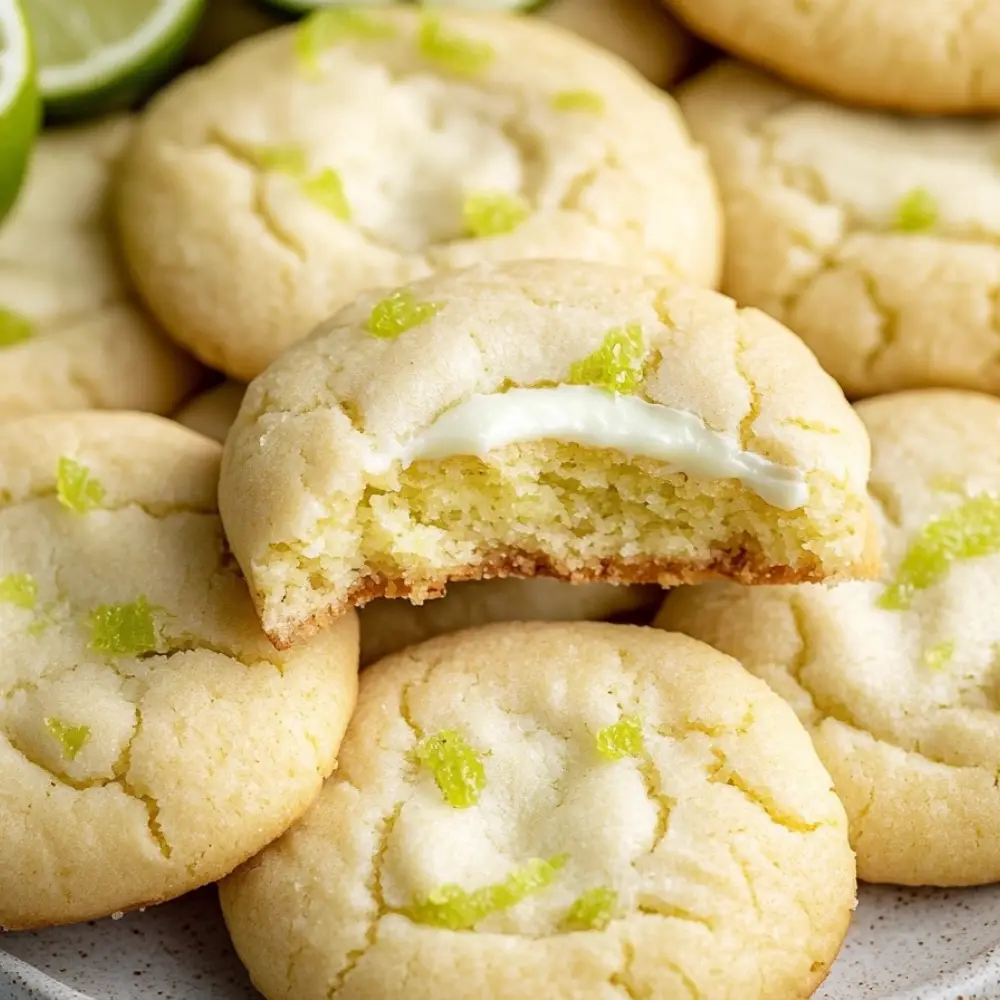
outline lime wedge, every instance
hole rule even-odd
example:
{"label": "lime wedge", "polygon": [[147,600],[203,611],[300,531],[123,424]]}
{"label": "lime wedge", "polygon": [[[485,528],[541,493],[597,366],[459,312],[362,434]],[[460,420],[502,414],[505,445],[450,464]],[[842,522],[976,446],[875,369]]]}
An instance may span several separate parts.
{"label": "lime wedge", "polygon": [[60,118],[97,114],[130,105],[147,93],[168,74],[181,55],[203,11],[206,0],[23,0],[37,55],[41,95],[48,115]]}
{"label": "lime wedge", "polygon": [[5,216],[17,198],[30,156],[34,138],[40,123],[40,106],[35,78],[34,63],[27,26],[22,12],[16,0],[0,0],[0,218]]}

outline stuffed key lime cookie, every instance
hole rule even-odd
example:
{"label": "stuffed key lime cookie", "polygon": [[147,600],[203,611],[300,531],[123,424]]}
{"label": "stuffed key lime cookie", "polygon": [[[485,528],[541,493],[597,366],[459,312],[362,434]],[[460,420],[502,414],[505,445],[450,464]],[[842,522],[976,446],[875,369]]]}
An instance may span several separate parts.
{"label": "stuffed key lime cookie", "polygon": [[719,268],[719,209],[704,155],[693,146],[674,103],[620,60],[538,19],[392,6],[367,10],[331,8],[297,24],[248,40],[208,66],[181,78],[155,99],[145,114],[126,164],[118,206],[124,248],[138,286],[167,329],[202,359],[237,379],[247,380],[363,289],[406,281],[483,260],[569,256],[615,262],[713,284]]}
{"label": "stuffed key lime cookie", "polygon": [[597,583],[580,585],[542,578],[525,580],[509,578],[451,584],[445,597],[416,606],[402,600],[375,600],[359,611],[361,663],[365,665],[410,645],[465,628],[497,622],[534,621],[578,621],[614,619],[637,614],[637,620],[648,623],[662,600],[663,590],[654,586],[618,586]]}
{"label": "stuffed key lime cookie", "polygon": [[227,380],[200,394],[185,404],[173,417],[177,422],[220,443],[224,442],[229,430],[237,415],[246,389],[245,385]]}
{"label": "stuffed key lime cookie", "polygon": [[810,996],[838,951],[853,907],[855,883],[844,812],[804,732],[788,706],[734,661],[688,638],[635,627],[600,624],[519,623],[468,630],[387,658],[362,673],[358,707],[343,745],[337,774],[298,826],[221,884],[222,909],[238,952],[267,1000],[428,1000],[432,998],[649,996],[662,1000],[789,999]]}
{"label": "stuffed key lime cookie", "polygon": [[311,803],[330,772],[356,696],[357,627],[354,615],[289,654],[278,654],[259,630],[245,586],[225,547],[215,501],[220,446],[161,418],[131,413],[75,413],[30,417],[0,426],[0,928],[16,929],[83,920],[171,898],[222,876],[283,832]]}
{"label": "stuffed key lime cookie", "polygon": [[877,566],[874,527],[867,508],[868,445],[864,429],[836,386],[798,339],[760,312],[742,311],[716,293],[593,263],[524,261],[445,274],[401,288],[368,292],[287,353],[250,386],[226,445],[219,502],[229,539],[251,587],[266,632],[282,647],[349,608],[380,596],[408,596],[417,603],[440,594],[448,580],[543,574],[570,580],[668,584],[717,576],[752,582],[788,582],[870,574]]}
{"label": "stuffed key lime cookie", "polygon": [[667,5],[697,32],[727,50],[780,73],[792,81],[823,92],[843,102],[912,112],[947,113],[1000,110],[1000,67],[995,58],[1000,39],[1000,1],[913,0],[904,4],[896,0],[666,0]]}
{"label": "stuffed key lime cookie", "polygon": [[196,365],[163,337],[133,299],[108,232],[108,191],[116,164],[129,137],[133,121],[121,115],[92,125],[46,132],[37,142],[25,187],[14,210],[0,229],[0,420],[46,411],[89,408],[169,411],[193,388],[199,373]]}
{"label": "stuffed key lime cookie", "polygon": [[719,585],[680,589],[669,596],[657,623],[693,635],[738,658],[790,702],[806,725],[848,811],[860,877],[870,881],[911,884],[962,885],[1000,881],[1000,845],[993,833],[1000,825],[1000,690],[997,670],[1000,622],[1000,401],[979,394],[924,390],[867,401],[857,407],[870,432],[873,447],[872,496],[878,500],[887,571],[878,583],[748,589]]}
{"label": "stuffed key lime cookie", "polygon": [[741,302],[764,309],[798,332],[851,397],[933,385],[1000,392],[1000,354],[997,349],[997,290],[1000,285],[1000,120],[932,120],[904,119],[837,107],[731,62],[718,64],[683,89],[680,99],[695,136],[707,147],[718,176],[727,218],[727,245],[723,290]]}

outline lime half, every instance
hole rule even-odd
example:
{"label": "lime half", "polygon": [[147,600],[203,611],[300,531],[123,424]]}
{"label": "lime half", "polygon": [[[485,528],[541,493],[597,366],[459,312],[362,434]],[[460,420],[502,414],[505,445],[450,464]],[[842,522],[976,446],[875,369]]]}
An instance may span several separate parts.
{"label": "lime half", "polygon": [[[304,14],[326,7],[365,7],[391,4],[394,0],[263,0],[267,5],[290,14]],[[449,7],[488,11],[528,11],[540,6],[546,0],[433,0],[433,2],[420,4],[426,6]]]}
{"label": "lime half", "polygon": [[16,0],[0,0],[0,219],[6,214],[16,200],[27,166],[34,138],[39,126],[40,108],[31,47],[26,22]]}
{"label": "lime half", "polygon": [[46,111],[54,117],[76,117],[128,106],[151,90],[176,64],[203,11],[206,0],[23,0],[31,30],[38,62],[40,88]]}

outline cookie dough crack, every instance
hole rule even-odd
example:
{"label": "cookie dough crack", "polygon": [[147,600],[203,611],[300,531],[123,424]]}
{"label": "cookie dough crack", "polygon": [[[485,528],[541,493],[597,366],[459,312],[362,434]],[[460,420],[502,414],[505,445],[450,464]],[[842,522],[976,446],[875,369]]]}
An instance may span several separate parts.
{"label": "cookie dough crack", "polygon": [[[171,517],[183,515],[193,515],[218,517],[218,512],[214,504],[206,505],[176,502],[153,502],[137,500],[131,500],[118,503],[104,503],[93,512],[116,513],[136,509],[141,510],[154,520],[165,520]],[[0,494],[0,511],[22,507],[41,500],[53,499],[58,495],[54,485],[31,491],[15,499],[11,494]]]}
{"label": "cookie dough crack", "polygon": [[753,427],[761,412],[762,400],[761,394],[744,363],[744,357],[748,348],[742,331],[738,331],[734,361],[737,372],[746,385],[749,393],[749,400],[748,409],[740,423],[740,435],[741,447],[747,450],[754,435]]}
{"label": "cookie dough crack", "polygon": [[239,143],[217,128],[211,131],[205,143],[208,148],[220,151],[232,162],[241,165],[251,172],[253,179],[253,189],[248,206],[258,220],[265,231],[277,245],[289,252],[301,262],[306,258],[305,249],[299,240],[281,224],[268,203],[264,186],[265,178],[268,172],[262,169],[240,147]]}
{"label": "cookie dough crack", "polygon": [[279,661],[263,656],[251,656],[224,644],[218,643],[196,636],[182,635],[165,637],[165,648],[139,655],[136,659],[147,660],[160,658],[167,659],[179,653],[203,651],[220,655],[235,661],[249,669],[264,666],[271,667],[283,676],[285,667]]}
{"label": "cookie dough crack", "polygon": [[332,1000],[336,995],[367,952],[376,944],[379,924],[384,915],[394,912],[386,904],[382,880],[382,873],[391,834],[404,806],[404,802],[399,802],[394,805],[392,812],[383,818],[377,844],[373,855],[371,872],[366,887],[374,904],[375,911],[365,928],[365,940],[363,946],[351,950],[347,953],[344,966],[339,970],[327,991],[327,1000]]}

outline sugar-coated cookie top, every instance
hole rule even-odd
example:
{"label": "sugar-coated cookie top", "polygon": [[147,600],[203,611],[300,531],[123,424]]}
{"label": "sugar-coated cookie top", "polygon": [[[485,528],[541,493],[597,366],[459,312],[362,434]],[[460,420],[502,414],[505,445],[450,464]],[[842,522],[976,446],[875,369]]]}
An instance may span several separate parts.
{"label": "sugar-coated cookie top", "polygon": [[202,70],[183,76],[158,96],[144,116],[125,173],[119,208],[126,252],[141,287],[169,329],[202,356],[238,379],[256,376],[280,351],[365,288],[402,282],[481,260],[573,255],[683,274],[708,285],[717,279],[719,240],[716,198],[702,153],[693,146],[672,99],[648,84],[627,64],[570,34],[532,18],[390,6],[369,11],[337,9],[247,41]]}
{"label": "sugar-coated cookie top", "polygon": [[909,0],[905,4],[894,0],[665,0],[696,32],[729,52],[780,73],[792,81],[824,93],[845,104],[933,114],[1000,110],[1000,71],[994,55],[1000,34],[1000,4],[995,0]]}
{"label": "sugar-coated cookie top", "polygon": [[[358,658],[355,616],[311,643],[284,654],[275,652],[257,625],[245,584],[227,550],[215,503],[220,446],[161,418],[131,413],[73,413],[25,418],[0,428],[0,799],[0,926],[21,926],[94,916],[157,900],[219,877],[281,830],[329,766],[352,704]],[[294,712],[294,727],[273,712],[277,704]],[[283,792],[260,789],[281,777]]]}
{"label": "sugar-coated cookie top", "polygon": [[45,131],[34,149],[26,183],[12,212],[0,228],[0,420],[56,409],[93,408],[131,408],[169,411],[196,382],[197,367],[157,335],[150,320],[138,310],[110,235],[109,193],[113,173],[132,132],[133,119],[121,114],[86,125]]}
{"label": "sugar-coated cookie top", "polygon": [[[924,390],[876,398],[857,406],[872,438],[873,464],[870,494],[876,502],[886,572],[879,582],[755,589],[716,585],[678,590],[670,596],[657,623],[686,631],[738,657],[788,699],[817,735],[818,745],[849,807],[864,877],[949,884],[1000,878],[1000,850],[978,831],[995,826],[1000,808],[995,786],[1000,767],[1000,719],[996,662],[1000,637],[1000,401],[983,395],[943,390]],[[927,798],[942,800],[939,808],[926,810]]]}
{"label": "sugar-coated cookie top", "polygon": [[792,711],[736,662],[693,640],[629,626],[539,623],[495,625],[433,640],[381,661],[363,673],[358,708],[342,747],[340,768],[302,824],[222,886],[222,900],[236,944],[268,998],[400,996],[404,978],[409,996],[482,997],[486,981],[497,995],[585,994],[597,982],[629,982],[637,995],[687,995],[756,997],[791,996],[816,982],[839,944],[853,901],[853,867],[841,805]]}

